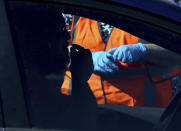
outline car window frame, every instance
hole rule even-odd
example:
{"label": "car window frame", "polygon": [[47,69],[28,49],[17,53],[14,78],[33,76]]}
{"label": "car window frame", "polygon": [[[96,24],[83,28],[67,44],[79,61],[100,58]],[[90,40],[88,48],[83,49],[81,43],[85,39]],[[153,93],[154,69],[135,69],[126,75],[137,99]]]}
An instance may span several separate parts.
{"label": "car window frame", "polygon": [[[71,10],[71,6],[75,8],[71,11],[67,12],[77,15],[86,17],[100,21],[104,21],[104,22],[119,28],[128,32],[134,35],[151,42],[161,46],[177,53],[180,53],[181,51],[179,48],[179,41],[181,41],[181,24],[180,22],[164,16],[151,12],[147,10],[136,8],[132,6],[129,6],[124,3],[124,4],[119,1],[121,3],[109,2],[102,2],[98,0],[96,1],[89,0],[85,2],[86,1],[80,0],[76,1],[72,0],[67,1],[63,0],[39,0],[35,2],[36,1],[30,0],[10,0],[8,1],[24,2],[28,2],[43,3],[50,4],[58,6],[62,5],[69,6]],[[181,14],[181,8],[172,5],[173,8],[176,8]],[[127,22],[128,24],[129,25],[122,24],[118,21],[124,21],[123,23]],[[168,40],[166,40],[160,37],[163,36]],[[83,9],[89,9],[90,11],[87,11]],[[104,14],[104,17],[100,17],[103,16],[100,14]],[[110,20],[115,19],[115,22]],[[144,32],[148,32],[149,31],[152,33],[146,33]],[[91,10],[92,15],[90,15],[89,16]],[[135,28],[134,24],[138,26]],[[65,14],[66,12],[67,10],[65,10]],[[154,38],[153,34],[155,34]]]}

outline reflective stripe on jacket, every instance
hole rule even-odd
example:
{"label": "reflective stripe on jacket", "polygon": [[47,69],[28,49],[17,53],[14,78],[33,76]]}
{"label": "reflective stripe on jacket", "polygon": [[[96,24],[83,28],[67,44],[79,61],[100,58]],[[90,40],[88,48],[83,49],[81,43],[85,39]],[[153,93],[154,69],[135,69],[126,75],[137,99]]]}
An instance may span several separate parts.
{"label": "reflective stripe on jacket", "polygon": [[[171,78],[179,73],[179,69],[175,68],[160,68],[140,63],[127,64],[120,61],[116,64],[120,67],[120,71],[113,75],[108,77],[102,78],[97,75],[93,74],[92,75],[88,82],[90,87],[96,98],[98,104],[113,104],[117,105],[140,106],[158,106],[163,107],[167,106],[172,96]],[[76,24],[72,24],[72,43],[75,43],[89,49],[93,52],[98,51],[107,51],[112,48],[118,47],[122,45],[131,44],[135,44],[139,42],[139,38],[132,35],[124,31],[114,27],[108,40],[106,44],[103,42],[99,29],[98,22],[93,20],[82,17],[80,17],[76,20],[74,17],[72,22],[76,21]],[[69,94],[71,89],[69,88],[71,79],[65,76],[63,86],[62,84],[61,92],[65,94]],[[68,72],[68,73],[70,77],[70,72]]]}

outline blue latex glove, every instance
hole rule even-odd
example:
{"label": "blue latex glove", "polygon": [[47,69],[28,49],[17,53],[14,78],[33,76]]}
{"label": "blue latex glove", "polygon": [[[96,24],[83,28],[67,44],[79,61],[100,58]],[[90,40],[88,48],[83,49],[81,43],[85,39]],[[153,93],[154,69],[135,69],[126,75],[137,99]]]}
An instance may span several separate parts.
{"label": "blue latex glove", "polygon": [[107,54],[107,58],[113,61],[114,62],[122,61],[124,63],[132,63],[137,61],[144,57],[146,53],[146,47],[141,43],[139,43],[137,44],[123,45],[119,47],[115,48],[109,50]]}
{"label": "blue latex glove", "polygon": [[92,56],[94,68],[94,73],[103,76],[101,75],[105,75],[111,73],[117,72],[119,70],[118,66],[114,64],[114,62],[107,57],[107,52],[103,51],[99,51],[97,52],[92,52]]}

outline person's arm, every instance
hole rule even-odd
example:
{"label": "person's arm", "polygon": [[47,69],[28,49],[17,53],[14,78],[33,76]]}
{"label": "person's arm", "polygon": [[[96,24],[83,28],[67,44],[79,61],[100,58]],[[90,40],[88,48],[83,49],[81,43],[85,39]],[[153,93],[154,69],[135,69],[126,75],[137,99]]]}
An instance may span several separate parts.
{"label": "person's arm", "polygon": [[91,104],[96,104],[96,101],[94,96],[87,82],[88,81],[90,77],[93,72],[93,65],[92,56],[90,50],[84,48],[78,45],[74,44],[73,43],[70,53],[71,59],[71,63],[69,68],[71,72],[72,76],[72,97],[76,98],[72,100],[76,101],[75,102],[75,103],[80,104],[80,103],[84,105],[90,102],[88,106]]}
{"label": "person's arm", "polygon": [[97,105],[96,100],[89,86],[87,81],[88,81],[93,71],[93,65],[92,56],[90,50],[84,49],[84,48],[77,45],[73,44],[71,48],[70,49],[71,63],[69,68],[71,72],[72,76],[72,89],[71,100],[67,116],[68,118],[68,122],[72,121],[71,122],[73,123],[72,127],[82,127],[79,129],[88,130],[95,130],[96,124],[96,115]]}
{"label": "person's arm", "polygon": [[115,48],[110,49],[108,52],[103,51],[93,52],[92,52],[94,67],[94,73],[103,76],[109,74],[113,74],[120,70],[119,69],[117,65],[115,63],[119,61],[129,64],[136,62],[148,62],[152,64],[154,64],[158,66],[168,67],[173,66],[180,66],[181,64],[181,55],[175,53],[166,49],[155,44],[149,43],[144,44],[140,43],[135,44],[123,45],[122,46]]}
{"label": "person's arm", "polygon": [[151,44],[153,43],[149,44],[144,44],[144,45],[146,48],[146,54],[143,59],[146,61],[147,61],[156,65],[165,66],[180,66],[181,64],[181,55],[178,54],[166,49],[155,44]]}
{"label": "person's arm", "polygon": [[156,65],[161,66],[167,67],[170,66],[180,66],[181,64],[181,55],[178,54],[168,50],[164,48],[152,43],[148,43],[142,44],[143,43],[140,43],[136,44],[124,45],[117,48],[114,48],[108,51],[107,57],[113,61],[115,62],[120,61],[130,64],[130,63],[139,62],[149,62]]}

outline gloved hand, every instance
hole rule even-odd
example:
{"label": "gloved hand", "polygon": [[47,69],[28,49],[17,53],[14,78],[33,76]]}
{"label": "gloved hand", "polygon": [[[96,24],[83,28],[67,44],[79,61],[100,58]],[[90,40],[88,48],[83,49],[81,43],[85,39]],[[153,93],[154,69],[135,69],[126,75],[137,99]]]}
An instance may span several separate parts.
{"label": "gloved hand", "polygon": [[107,52],[103,51],[99,51],[97,52],[92,52],[92,56],[94,68],[94,73],[102,76],[103,75],[111,73],[113,73],[119,70],[118,66],[114,64],[114,62],[110,59],[107,57]]}
{"label": "gloved hand", "polygon": [[119,47],[115,48],[109,50],[107,54],[107,58],[113,61],[114,62],[122,61],[124,63],[132,63],[137,61],[144,57],[146,53],[146,47],[141,43],[139,43],[137,44],[123,45]]}

